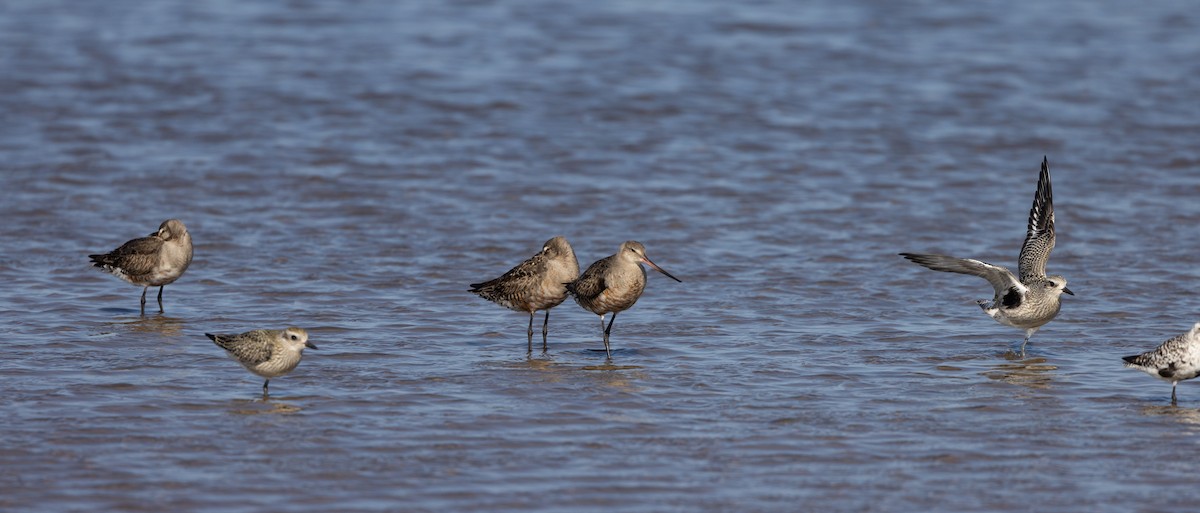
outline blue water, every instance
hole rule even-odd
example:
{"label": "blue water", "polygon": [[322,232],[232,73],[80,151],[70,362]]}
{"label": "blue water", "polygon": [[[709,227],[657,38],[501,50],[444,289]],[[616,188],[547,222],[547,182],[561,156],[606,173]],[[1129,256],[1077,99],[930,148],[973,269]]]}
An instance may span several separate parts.
{"label": "blue water", "polygon": [[[1190,507],[1198,496],[1188,454],[1200,444],[1200,388],[1185,382],[1173,408],[1167,384],[1121,366],[1120,357],[1151,348],[1198,322],[1196,225],[1200,218],[1200,13],[1185,3],[1058,2],[1044,3],[743,2],[347,2],[20,2],[0,4],[0,300],[0,511],[1158,511]],[[554,234],[569,238],[583,267],[635,239],[682,284],[651,272],[646,293],[613,327],[614,365],[605,365],[596,318],[570,302],[552,311],[548,353],[525,354],[526,319],[465,291],[531,256]],[[973,303],[992,294],[984,280],[924,270],[895,255],[901,251],[942,252],[1014,267],[1043,155],[1053,173],[1058,241],[1049,269],[1071,283],[1060,317],[1036,334],[1025,359],[1011,355],[1022,334],[986,318]],[[185,221],[196,243],[194,264],[164,295],[165,313],[138,313],[138,290],[88,266],[86,255],[114,248],[174,216]],[[318,347],[261,402],[260,384],[202,334],[302,325]]]}

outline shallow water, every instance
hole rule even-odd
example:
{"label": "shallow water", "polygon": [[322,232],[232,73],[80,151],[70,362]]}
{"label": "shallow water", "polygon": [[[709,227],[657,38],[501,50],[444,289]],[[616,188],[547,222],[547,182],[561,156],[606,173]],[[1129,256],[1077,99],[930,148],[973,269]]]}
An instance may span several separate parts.
{"label": "shallow water", "polygon": [[[1197,495],[1188,453],[1200,444],[1200,387],[1182,383],[1178,408],[1169,406],[1170,386],[1120,366],[1120,356],[1150,348],[1198,322],[1196,226],[1200,218],[1200,15],[1186,4],[1099,2],[898,6],[890,2],[489,2],[346,2],[20,2],[0,4],[0,217],[0,318],[6,335],[0,360],[0,509],[7,511],[798,511],[1158,511],[1192,505]],[[497,276],[560,233],[571,240],[583,267],[634,238],[682,284],[651,272],[646,293],[613,327],[614,361],[604,364],[596,317],[569,302],[552,313],[549,353],[525,357],[525,318],[466,293],[467,284]],[[972,301],[991,294],[983,280],[926,271],[895,256],[900,251],[944,252],[1014,266],[1043,154],[1054,175],[1059,246],[1049,266],[1077,293],[1035,337],[1025,360],[1011,355],[1022,334],[985,318]],[[137,314],[138,290],[88,267],[86,256],[148,233],[169,216],[185,220],[196,242],[196,259],[182,280],[165,288],[165,313]],[[260,381],[229,360],[202,333],[303,325],[319,347],[259,401]]]}

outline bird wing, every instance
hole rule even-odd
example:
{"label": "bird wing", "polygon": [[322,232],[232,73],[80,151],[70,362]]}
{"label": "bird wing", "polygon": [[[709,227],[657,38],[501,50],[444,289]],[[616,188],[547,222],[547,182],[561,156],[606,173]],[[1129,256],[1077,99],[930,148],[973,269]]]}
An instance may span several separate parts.
{"label": "bird wing", "polygon": [[246,365],[253,366],[271,360],[273,345],[269,342],[270,334],[263,330],[257,330],[241,334],[204,334],[218,346],[234,355],[236,359]]}
{"label": "bird wing", "polygon": [[470,291],[490,300],[495,300],[513,297],[513,295],[528,289],[529,282],[537,280],[545,271],[547,264],[545,254],[540,252],[514,267],[499,277],[485,282],[472,284]]}
{"label": "bird wing", "polygon": [[1018,269],[1021,282],[1027,284],[1046,277],[1046,267],[1049,256],[1055,245],[1054,212],[1050,177],[1046,158],[1044,157],[1034,200],[1029,216],[1027,234],[1019,255],[1019,264]]}
{"label": "bird wing", "polygon": [[1171,378],[1171,373],[1164,374],[1164,370],[1185,366],[1190,367],[1195,363],[1188,361],[1195,353],[1193,349],[1196,337],[1200,335],[1200,323],[1196,323],[1189,332],[1172,337],[1154,349],[1137,355],[1122,357],[1128,367],[1137,367],[1158,370],[1161,377]]}
{"label": "bird wing", "polygon": [[900,255],[909,260],[932,270],[965,274],[982,277],[990,283],[995,290],[997,297],[1001,297],[1007,294],[1011,288],[1015,287],[1022,292],[1027,290],[1007,268],[972,259],[964,259],[942,255],[901,253]]}
{"label": "bird wing", "polygon": [[118,268],[130,275],[140,275],[152,272],[158,260],[158,254],[164,242],[161,238],[155,236],[132,239],[111,252],[101,255],[88,255],[95,267],[109,267]]}
{"label": "bird wing", "polygon": [[607,284],[605,283],[604,276],[611,263],[611,259],[615,258],[615,255],[597,261],[590,265],[580,277],[567,285],[567,290],[578,299],[587,302],[589,302],[597,297],[607,289]]}

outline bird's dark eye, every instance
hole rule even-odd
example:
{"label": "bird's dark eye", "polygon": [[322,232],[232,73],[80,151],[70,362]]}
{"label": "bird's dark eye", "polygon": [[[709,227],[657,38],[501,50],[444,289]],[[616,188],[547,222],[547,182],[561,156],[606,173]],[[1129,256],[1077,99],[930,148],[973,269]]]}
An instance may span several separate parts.
{"label": "bird's dark eye", "polygon": [[295,335],[291,335],[290,338],[293,341],[297,341],[298,339],[299,338]]}
{"label": "bird's dark eye", "polygon": [[1047,282],[1048,286],[1052,288],[1057,287],[1057,285],[1055,282],[1051,281]]}

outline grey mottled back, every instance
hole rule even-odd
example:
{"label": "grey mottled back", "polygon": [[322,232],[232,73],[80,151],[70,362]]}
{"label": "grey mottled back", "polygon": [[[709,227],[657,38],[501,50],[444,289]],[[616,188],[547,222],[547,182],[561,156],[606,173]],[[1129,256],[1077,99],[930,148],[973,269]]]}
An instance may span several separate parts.
{"label": "grey mottled back", "polygon": [[244,365],[251,366],[267,362],[271,358],[273,351],[273,345],[272,340],[280,335],[283,330],[255,330],[240,334],[204,334],[217,345],[230,353],[240,362]]}

